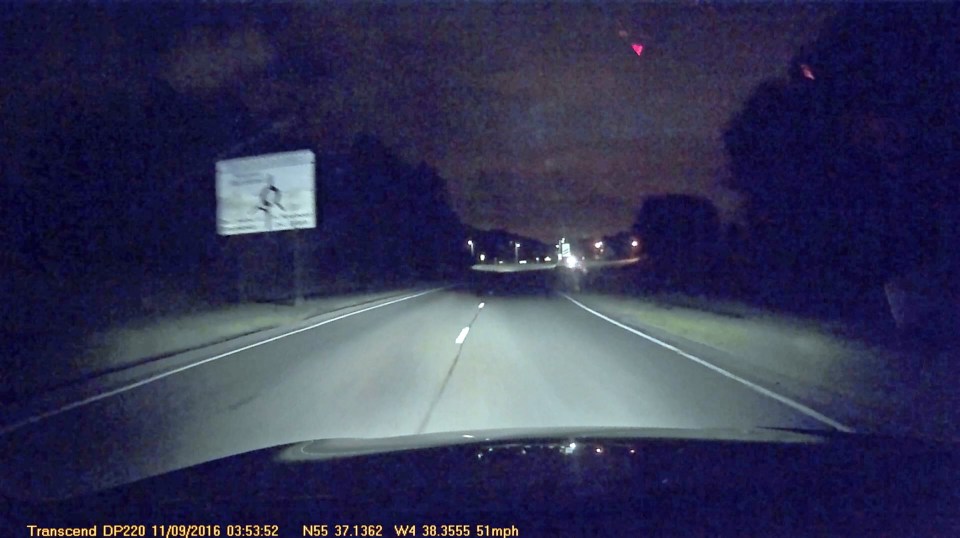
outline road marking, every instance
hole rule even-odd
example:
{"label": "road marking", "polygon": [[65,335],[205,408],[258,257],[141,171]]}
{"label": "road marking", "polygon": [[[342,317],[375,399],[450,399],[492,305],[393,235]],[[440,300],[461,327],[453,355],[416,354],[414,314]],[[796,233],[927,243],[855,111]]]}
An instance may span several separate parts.
{"label": "road marking", "polygon": [[455,341],[456,344],[462,344],[465,340],[469,332],[470,328],[468,327],[464,327],[460,332],[458,336]]}
{"label": "road marking", "polygon": [[480,309],[484,308],[485,304],[485,302],[481,302],[478,306],[479,310]]}
{"label": "road marking", "polygon": [[42,413],[0,428],[0,435],[5,435],[25,426],[63,413],[131,390],[169,376],[225,357],[273,342],[277,340],[303,332],[359,314],[422,296],[445,288],[437,288],[406,296],[345,314],[260,341],[189,364],[172,370],[160,373],[137,382],[74,402],[53,410]]}
{"label": "road marking", "polygon": [[794,400],[776,393],[727,371],[695,356],[685,352],[674,346],[617,321],[588,307],[565,294],[560,294],[579,307],[596,316],[610,323],[668,349],[678,354],[748,387],[759,393],[786,405],[810,417],[845,433],[854,433],[853,429],[814,410]]}

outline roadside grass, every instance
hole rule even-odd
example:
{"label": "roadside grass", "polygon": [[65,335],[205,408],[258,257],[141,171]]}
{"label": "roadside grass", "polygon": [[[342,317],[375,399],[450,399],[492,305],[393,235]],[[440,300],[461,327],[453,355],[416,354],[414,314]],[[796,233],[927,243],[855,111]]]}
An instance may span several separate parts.
{"label": "roadside grass", "polygon": [[146,359],[166,356],[255,332],[293,323],[328,312],[401,294],[403,289],[373,293],[356,293],[309,299],[298,305],[258,303],[209,307],[175,315],[167,315],[149,319],[139,319],[95,333],[87,342],[86,350],[79,358],[75,369],[93,374]]}
{"label": "roadside grass", "polygon": [[708,298],[671,293],[643,297],[601,293],[580,293],[573,298],[614,319],[642,330],[646,326],[714,349],[738,370],[755,376],[755,380],[814,398],[811,404],[832,408],[855,409],[857,417],[872,430],[956,438],[960,432],[956,419],[960,417],[960,400],[955,389],[958,379],[957,350],[932,350],[910,346],[909,342],[882,336],[875,339],[856,338],[840,323],[786,315],[731,301],[715,301]]}
{"label": "roadside grass", "polygon": [[250,300],[240,303],[221,290],[206,288],[196,279],[172,279],[149,276],[123,278],[100,279],[88,288],[52,290],[39,283],[19,308],[6,310],[0,335],[4,343],[0,352],[0,402],[11,402],[54,388],[244,335],[292,323],[327,312],[400,294],[416,286],[412,283],[399,284],[392,288],[366,289],[344,278],[335,278],[305,286],[306,299],[295,305],[292,297],[279,297],[273,302]]}

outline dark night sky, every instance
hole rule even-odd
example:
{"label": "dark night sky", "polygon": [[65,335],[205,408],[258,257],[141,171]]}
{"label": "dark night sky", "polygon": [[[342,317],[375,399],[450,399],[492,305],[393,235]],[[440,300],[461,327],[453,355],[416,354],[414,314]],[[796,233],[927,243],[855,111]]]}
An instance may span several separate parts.
{"label": "dark night sky", "polygon": [[[644,194],[685,191],[710,196],[728,216],[736,209],[735,195],[718,186],[726,171],[719,130],[760,80],[785,74],[788,62],[800,45],[813,39],[830,11],[822,6],[748,5],[714,7],[689,2],[665,5],[502,5],[484,4],[308,6],[288,5],[259,8],[236,6],[185,10],[166,4],[131,12],[109,8],[68,15],[49,5],[42,16],[6,20],[5,51],[18,50],[5,59],[4,107],[9,110],[17,95],[69,94],[80,103],[112,87],[137,92],[162,79],[178,91],[212,101],[223,95],[236,95],[261,118],[275,118],[296,111],[320,146],[337,147],[361,129],[378,135],[410,161],[426,160],[448,178],[453,201],[466,222],[479,227],[501,227],[547,240],[563,235],[616,232],[627,227]],[[646,47],[638,58],[629,42],[639,41]]]}

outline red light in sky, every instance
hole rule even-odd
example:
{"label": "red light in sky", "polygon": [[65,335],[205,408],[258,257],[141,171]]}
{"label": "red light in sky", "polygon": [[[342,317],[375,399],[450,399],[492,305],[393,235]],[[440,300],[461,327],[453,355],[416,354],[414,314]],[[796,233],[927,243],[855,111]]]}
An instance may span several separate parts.
{"label": "red light in sky", "polygon": [[640,56],[643,50],[643,46],[641,44],[637,43],[632,43],[631,46],[632,48],[638,56]]}
{"label": "red light in sky", "polygon": [[801,71],[803,76],[808,79],[812,80],[816,79],[810,66],[806,64],[800,64]]}

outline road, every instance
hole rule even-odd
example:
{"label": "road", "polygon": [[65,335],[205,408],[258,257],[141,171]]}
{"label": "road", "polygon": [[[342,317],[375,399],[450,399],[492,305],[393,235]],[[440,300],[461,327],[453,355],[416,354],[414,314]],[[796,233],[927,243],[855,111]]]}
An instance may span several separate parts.
{"label": "road", "polygon": [[559,294],[479,296],[467,289],[449,288],[376,306],[311,327],[223,352],[204,363],[103,393],[106,389],[45,418],[6,429],[2,434],[0,487],[5,491],[73,491],[99,481],[122,482],[253,449],[316,438],[397,436],[420,433],[505,428],[603,426],[692,428],[776,426],[824,429],[829,426],[785,403],[597,316]]}

